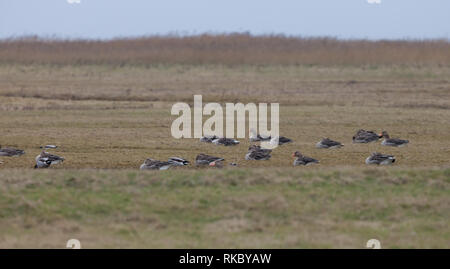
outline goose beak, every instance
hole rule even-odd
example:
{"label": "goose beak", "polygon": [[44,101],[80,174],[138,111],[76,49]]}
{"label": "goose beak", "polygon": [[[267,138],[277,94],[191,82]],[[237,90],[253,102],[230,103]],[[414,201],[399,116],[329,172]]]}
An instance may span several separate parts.
{"label": "goose beak", "polygon": [[294,154],[293,152],[292,157],[295,157],[295,153]]}
{"label": "goose beak", "polygon": [[208,165],[214,167],[216,164],[217,163],[213,162]]}

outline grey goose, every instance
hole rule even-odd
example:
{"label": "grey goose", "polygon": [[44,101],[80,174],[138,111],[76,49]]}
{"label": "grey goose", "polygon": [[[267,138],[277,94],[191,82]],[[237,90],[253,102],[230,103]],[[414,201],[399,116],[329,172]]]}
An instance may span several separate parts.
{"label": "grey goose", "polygon": [[26,153],[24,152],[26,151],[22,150],[13,148],[1,148],[1,145],[0,147],[0,156],[11,157],[16,156],[20,156]]}
{"label": "grey goose", "polygon": [[388,135],[387,131],[383,131],[380,136],[381,136],[384,138],[382,142],[381,141],[381,145],[388,146],[399,147],[404,146],[409,143],[409,140],[405,140],[396,138],[390,138],[389,133]]}
{"label": "grey goose", "polygon": [[250,146],[246,155],[245,154],[245,159],[248,160],[267,160],[271,158],[271,155],[270,155],[272,151],[271,149],[264,149],[257,145],[254,145]]}
{"label": "grey goose", "polygon": [[46,146],[42,146],[39,148],[44,149],[55,149],[59,147],[55,145],[44,145]]}
{"label": "grey goose", "polygon": [[65,160],[64,158],[53,154],[48,153],[48,152],[43,151],[35,158],[36,164],[34,168],[47,168],[51,166],[51,165],[55,165],[61,163]]}
{"label": "grey goose", "polygon": [[222,162],[225,160],[224,158],[212,156],[201,153],[202,154],[197,155],[196,160],[196,164],[197,166],[201,166],[205,165],[212,166],[220,167],[222,166]]}
{"label": "grey goose", "polygon": [[148,157],[140,167],[140,170],[166,170],[173,166],[173,163],[169,162],[155,160]]}
{"label": "grey goose", "polygon": [[332,140],[328,138],[324,138],[316,144],[316,148],[331,148],[329,149],[335,148],[339,148],[343,146],[343,144],[339,142]]}
{"label": "grey goose", "polygon": [[234,139],[226,138],[217,138],[212,141],[212,143],[218,145],[231,146],[239,144],[239,141]]}
{"label": "grey goose", "polygon": [[378,141],[378,140],[381,136],[372,131],[367,131],[363,129],[361,129],[357,131],[357,133],[352,137],[353,143],[368,143],[376,141]]}
{"label": "grey goose", "polygon": [[387,165],[389,165],[395,162],[395,157],[392,155],[388,155],[375,152],[370,155],[370,156],[366,158],[365,163],[368,164]]}
{"label": "grey goose", "polygon": [[310,157],[304,156],[298,151],[295,152],[291,155],[296,158],[293,163],[294,166],[304,165],[308,165],[315,164],[319,163],[319,161],[315,159]]}

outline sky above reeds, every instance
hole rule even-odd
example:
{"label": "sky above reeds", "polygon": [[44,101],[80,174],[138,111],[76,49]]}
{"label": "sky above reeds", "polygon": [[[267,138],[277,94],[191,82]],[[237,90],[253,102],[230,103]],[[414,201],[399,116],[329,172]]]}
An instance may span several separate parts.
{"label": "sky above reeds", "polygon": [[450,0],[281,0],[277,1],[271,0],[166,0],[162,1],[148,0],[33,0],[0,0],[0,38],[4,38],[37,35],[43,37],[107,39],[121,37],[133,37],[147,35],[163,35],[167,34],[194,35],[204,33],[248,32],[255,35],[266,34],[281,34],[297,36],[328,36],[340,38],[395,39],[411,38],[409,39],[450,38]]}

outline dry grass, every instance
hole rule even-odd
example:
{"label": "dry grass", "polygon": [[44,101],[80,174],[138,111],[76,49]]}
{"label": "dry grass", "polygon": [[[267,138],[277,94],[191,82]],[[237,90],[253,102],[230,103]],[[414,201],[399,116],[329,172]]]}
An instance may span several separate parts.
{"label": "dry grass", "polygon": [[134,39],[119,39],[107,41],[65,40],[46,40],[35,38],[29,38],[5,40],[0,41],[0,63],[29,63],[72,64],[112,64],[116,65],[135,64],[145,65],[166,64],[186,64],[195,65],[212,64],[235,65],[247,64],[320,65],[376,65],[383,64],[398,65],[448,65],[450,61],[450,43],[446,40],[406,40],[394,41],[340,40],[329,38],[300,38],[280,36],[253,36],[245,34],[231,34],[229,35],[204,35],[187,37],[169,36],[157,36]]}
{"label": "dry grass", "polygon": [[[175,154],[193,161],[196,155],[201,152],[223,156],[230,162],[235,162],[244,167],[273,166],[291,166],[290,154],[296,149],[321,160],[321,166],[364,165],[364,159],[373,151],[392,153],[398,157],[398,165],[410,167],[444,165],[450,164],[450,87],[445,78],[449,73],[449,69],[400,69],[384,67],[379,69],[363,70],[356,68],[339,68],[271,67],[260,69],[253,67],[229,68],[217,66],[202,67],[132,68],[117,69],[99,66],[53,68],[46,66],[2,66],[0,70],[0,120],[2,124],[2,145],[19,147],[26,150],[27,154],[19,158],[2,158],[2,167],[32,167],[34,158],[43,144],[57,144],[61,146],[56,152],[68,159],[61,168],[137,168],[145,158],[150,157],[163,160]],[[294,139],[295,143],[277,148],[269,162],[253,162],[243,160],[249,143],[247,139],[242,140],[242,145],[227,148],[201,143],[196,139],[186,139],[178,140],[171,138],[170,129],[172,122],[176,117],[170,115],[171,104],[181,101],[193,102],[192,94],[204,94],[204,101],[235,102],[280,102],[281,110],[280,126],[282,134]],[[378,143],[366,145],[352,144],[351,137],[359,128],[372,129],[377,131],[386,130],[394,136],[409,139],[412,143],[405,148],[398,149],[382,146]],[[316,150],[313,145],[322,137],[329,137],[345,144],[344,148],[336,150]],[[410,72],[414,74],[412,79],[404,78]]]}

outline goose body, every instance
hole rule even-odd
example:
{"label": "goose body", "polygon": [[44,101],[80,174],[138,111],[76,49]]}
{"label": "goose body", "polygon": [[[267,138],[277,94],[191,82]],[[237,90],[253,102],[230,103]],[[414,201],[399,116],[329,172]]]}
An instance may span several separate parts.
{"label": "goose body", "polygon": [[0,156],[12,157],[15,156],[20,156],[26,153],[24,152],[26,151],[22,150],[13,148],[1,148],[1,145],[0,147]]}
{"label": "goose body", "polygon": [[367,131],[363,129],[361,129],[357,131],[357,132],[353,137],[353,143],[369,143],[375,141],[379,141],[377,140],[381,137],[372,131]]}
{"label": "goose body", "polygon": [[296,158],[293,163],[294,166],[305,165],[305,166],[313,164],[315,164],[319,163],[319,161],[313,158],[305,156],[304,156],[299,152],[297,151],[293,153],[293,157],[295,157]]}
{"label": "goose body", "polygon": [[367,159],[366,157],[365,163],[368,164],[387,165],[389,165],[395,162],[395,157],[391,155],[389,155],[378,153],[374,152],[376,153],[372,153]]}
{"label": "goose body", "polygon": [[44,145],[46,146],[42,146],[39,148],[44,149],[55,149],[59,147],[55,145]]}
{"label": "goose body", "polygon": [[167,162],[155,160],[150,158],[149,158],[144,161],[144,163],[140,166],[140,170],[166,170],[170,168],[173,164],[171,162]]}
{"label": "goose body", "polygon": [[51,165],[55,165],[63,162],[65,159],[62,157],[43,151],[35,158],[36,163],[35,168],[47,168],[51,166]]}
{"label": "goose body", "polygon": [[382,145],[387,146],[399,147],[407,145],[409,142],[409,140],[405,140],[396,138],[390,138],[389,134],[385,131],[383,131],[381,135],[384,138],[382,142],[381,143]]}
{"label": "goose body", "polygon": [[239,141],[234,139],[226,138],[219,138],[215,139],[211,142],[217,145],[219,145],[230,146],[239,144]]}
{"label": "goose body", "polygon": [[221,166],[222,161],[224,161],[224,158],[217,157],[204,154],[198,154],[196,158],[196,165],[200,166],[201,165],[217,166]]}
{"label": "goose body", "polygon": [[248,160],[267,160],[271,158],[270,152],[271,154],[272,150],[270,149],[264,149],[257,145],[253,145],[249,147],[249,150],[245,156],[245,159]]}
{"label": "goose body", "polygon": [[316,144],[316,148],[339,148],[343,146],[343,144],[339,142],[332,140],[328,138],[324,138]]}

